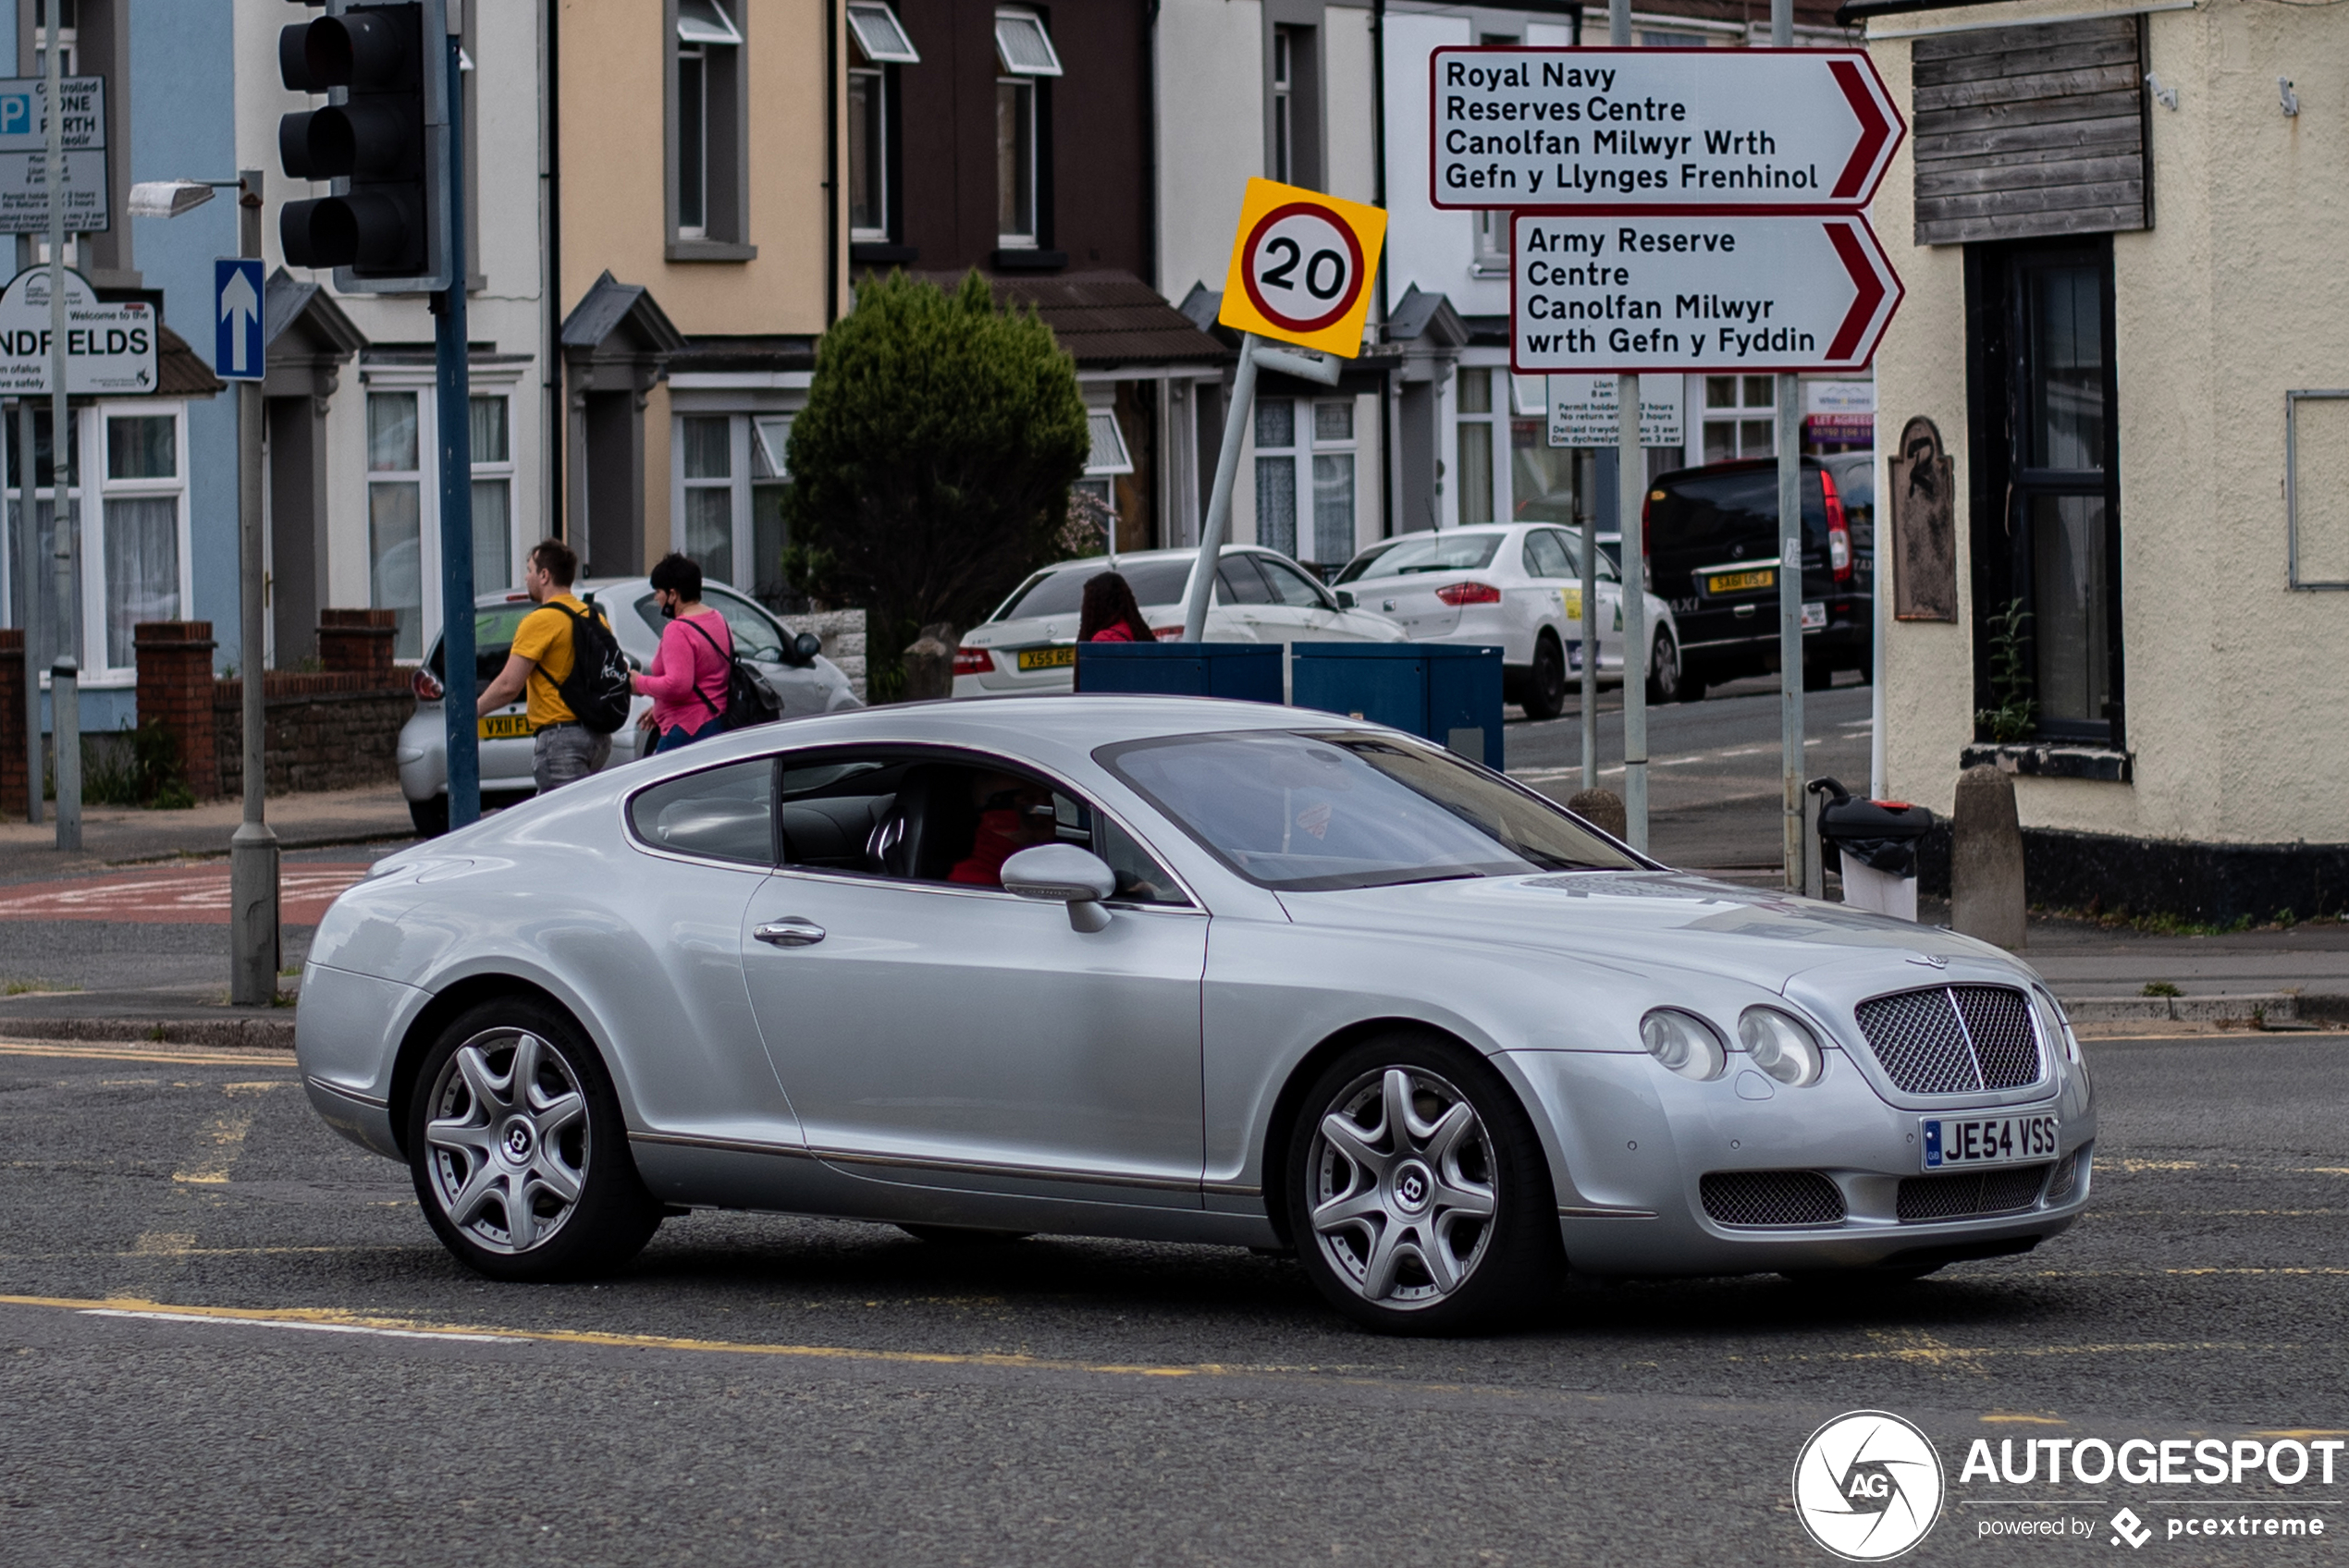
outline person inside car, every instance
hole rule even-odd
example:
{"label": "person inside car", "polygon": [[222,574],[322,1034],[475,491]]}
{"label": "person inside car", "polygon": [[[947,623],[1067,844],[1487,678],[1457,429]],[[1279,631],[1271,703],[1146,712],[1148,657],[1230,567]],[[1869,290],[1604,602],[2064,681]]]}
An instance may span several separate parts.
{"label": "person inside car", "polygon": [[970,854],[949,869],[948,880],[956,884],[1001,888],[1002,864],[1021,850],[1056,840],[1055,809],[1051,790],[1034,781],[1002,773],[979,773],[972,783],[980,812]]}

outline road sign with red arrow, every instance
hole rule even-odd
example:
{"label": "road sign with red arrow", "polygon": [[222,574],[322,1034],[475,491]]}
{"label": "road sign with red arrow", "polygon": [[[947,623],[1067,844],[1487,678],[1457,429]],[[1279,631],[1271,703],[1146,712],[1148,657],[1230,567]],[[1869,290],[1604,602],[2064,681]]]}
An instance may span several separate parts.
{"label": "road sign with red arrow", "polygon": [[1519,211],[1513,214],[1512,370],[1526,374],[1582,373],[1790,372],[1856,369],[1867,364],[1902,295],[1901,286],[1865,221],[1855,214],[1741,214],[1709,216],[1621,216]]}
{"label": "road sign with red arrow", "polygon": [[1755,210],[1853,211],[1867,205],[1907,130],[1866,53],[1857,50],[1533,48],[1503,46],[1440,48],[1432,53],[1430,200],[1438,208],[1502,209],[1543,206],[1652,213]]}

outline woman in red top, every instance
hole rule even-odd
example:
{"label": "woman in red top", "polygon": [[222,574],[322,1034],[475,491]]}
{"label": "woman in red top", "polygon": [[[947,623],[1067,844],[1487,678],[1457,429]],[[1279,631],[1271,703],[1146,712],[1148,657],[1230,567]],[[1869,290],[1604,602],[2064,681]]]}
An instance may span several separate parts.
{"label": "woman in red top", "polygon": [[659,734],[655,752],[666,752],[719,733],[724,728],[725,703],[732,673],[732,633],[721,614],[701,603],[702,574],[696,561],[674,552],[657,564],[649,575],[661,612],[669,621],[648,670],[631,677],[633,692],[655,699],[639,724]]}
{"label": "woman in red top", "polygon": [[1084,586],[1077,639],[1080,643],[1097,642],[1150,643],[1154,636],[1143,618],[1128,581],[1113,570],[1092,576]]}

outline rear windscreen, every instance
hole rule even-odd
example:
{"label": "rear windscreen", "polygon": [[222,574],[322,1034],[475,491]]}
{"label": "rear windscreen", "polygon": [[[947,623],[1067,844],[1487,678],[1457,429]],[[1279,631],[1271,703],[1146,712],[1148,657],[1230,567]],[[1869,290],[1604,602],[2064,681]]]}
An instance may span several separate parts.
{"label": "rear windscreen", "polygon": [[[1670,477],[1652,492],[1647,520],[1650,553],[1660,561],[1683,569],[1736,560],[1769,558],[1777,555],[1777,475],[1774,468],[1740,468],[1716,472],[1695,472]],[[1806,550],[1824,549],[1826,523],[1818,470],[1806,468],[1803,474]]]}
{"label": "rear windscreen", "polygon": [[[478,680],[492,680],[502,668],[508,659],[519,624],[537,606],[526,600],[475,610],[474,622],[475,661]],[[434,676],[445,680],[443,644],[437,639],[427,663]]]}
{"label": "rear windscreen", "polygon": [[1503,536],[1499,533],[1470,534],[1435,534],[1404,539],[1373,555],[1352,563],[1336,580],[1340,583],[1381,578],[1483,569],[1492,562]]}
{"label": "rear windscreen", "polygon": [[[1110,568],[1106,558],[1097,566],[1066,569],[1039,575],[1016,594],[993,619],[1002,620],[1079,614],[1086,582]],[[1181,601],[1193,564],[1189,558],[1159,558],[1119,565],[1115,570],[1125,578],[1140,606],[1169,606]]]}

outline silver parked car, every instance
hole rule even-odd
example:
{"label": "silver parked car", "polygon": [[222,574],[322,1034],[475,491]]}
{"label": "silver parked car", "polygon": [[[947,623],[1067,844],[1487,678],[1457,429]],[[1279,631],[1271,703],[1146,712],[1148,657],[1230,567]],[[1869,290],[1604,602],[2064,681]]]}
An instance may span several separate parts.
{"label": "silver parked car", "polygon": [[[703,601],[724,616],[737,653],[752,662],[778,699],[780,718],[861,706],[843,673],[819,653],[813,634],[794,634],[763,606],[720,584],[706,584]],[[446,831],[448,821],[444,649],[437,637],[412,680],[419,704],[398,738],[397,761],[402,790],[418,833],[428,837]],[[524,699],[479,716],[480,783],[485,805],[504,805],[534,794],[532,739]],[[635,668],[647,668],[657,651],[664,622],[647,579],[583,579],[572,591],[605,610],[622,652]],[[523,593],[478,595],[474,621],[477,679],[484,686],[505,666],[519,622],[536,606]],[[640,736],[635,723],[651,701],[639,696],[632,704],[628,721],[614,737],[609,767],[634,759]]]}
{"label": "silver parked car", "polygon": [[1567,1266],[1607,1276],[1839,1271],[1881,1279],[2027,1249],[2071,1226],[2087,1199],[2097,1121],[2080,1048],[2052,995],[2014,958],[1949,932],[1672,873],[1506,778],[1392,729],[1263,704],[1074,695],[1044,702],[894,705],[738,733],[618,769],[387,859],[331,907],[311,945],[298,1023],[299,1065],[313,1105],[346,1136],[409,1166],[429,1223],[464,1263],[498,1280],[567,1278],[622,1265],[678,1207],[758,1208],[892,1222],[924,1237],[1078,1233],[1292,1249],[1325,1297],[1358,1321],[1387,1330],[1455,1331],[1541,1302]]}

